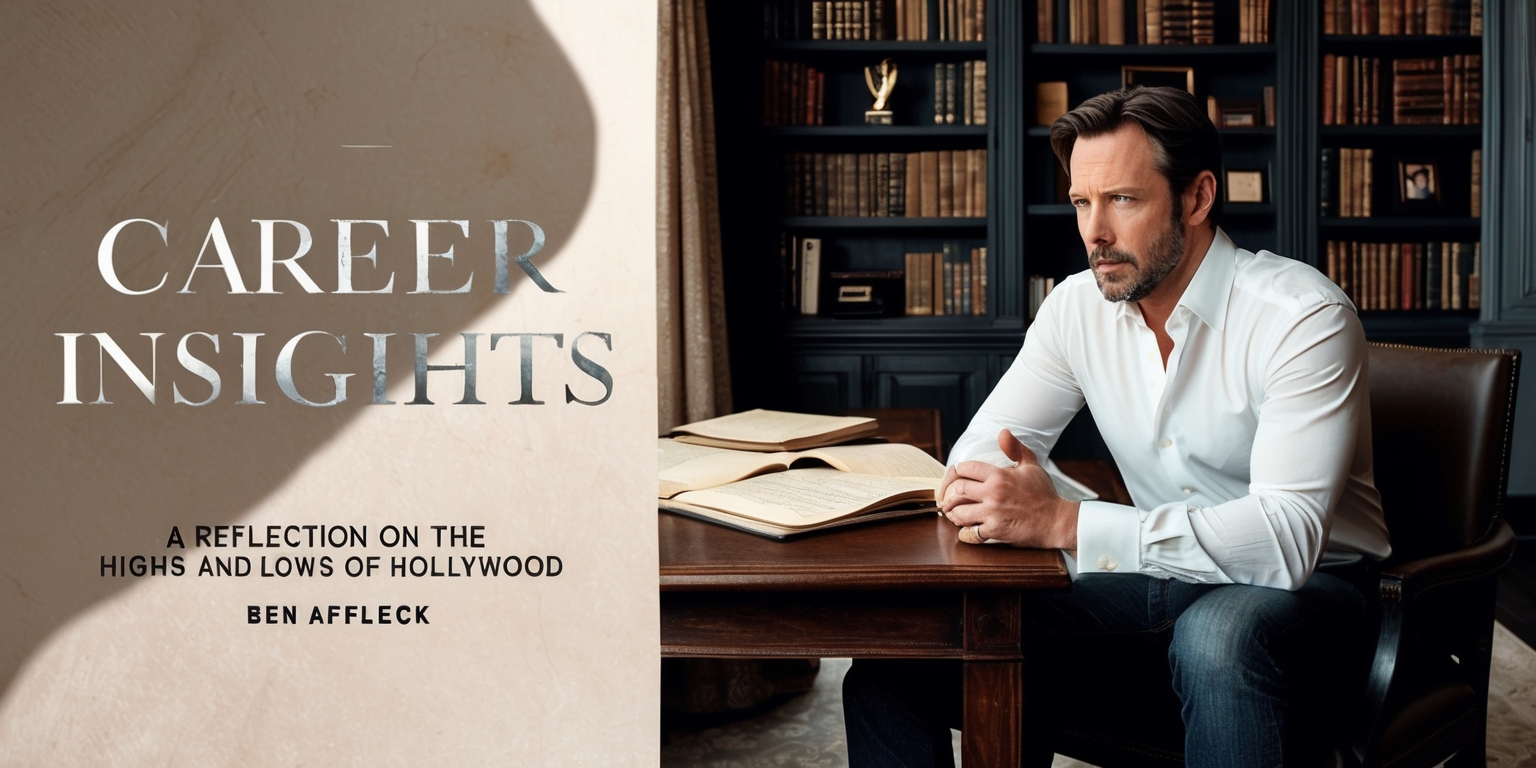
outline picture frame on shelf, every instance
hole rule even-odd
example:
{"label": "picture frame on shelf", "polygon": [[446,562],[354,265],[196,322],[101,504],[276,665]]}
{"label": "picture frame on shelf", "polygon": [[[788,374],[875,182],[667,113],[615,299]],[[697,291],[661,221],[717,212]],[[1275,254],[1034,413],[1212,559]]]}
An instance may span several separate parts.
{"label": "picture frame on shelf", "polygon": [[1161,86],[1181,88],[1194,95],[1194,67],[1172,66],[1122,65],[1122,87],[1127,88],[1139,86],[1144,87],[1156,87]]}
{"label": "picture frame on shelf", "polygon": [[1230,169],[1225,172],[1225,201],[1229,203],[1243,203],[1260,204],[1267,201],[1265,172],[1261,169]]}
{"label": "picture frame on shelf", "polygon": [[1441,180],[1437,160],[1422,158],[1400,158],[1397,164],[1397,173],[1399,190],[1398,201],[1402,209],[1409,212],[1420,212],[1438,210],[1442,205]]}
{"label": "picture frame on shelf", "polygon": [[1256,100],[1219,99],[1215,97],[1208,97],[1208,110],[1213,123],[1219,129],[1242,128],[1256,128],[1265,126],[1264,108],[1263,103]]}

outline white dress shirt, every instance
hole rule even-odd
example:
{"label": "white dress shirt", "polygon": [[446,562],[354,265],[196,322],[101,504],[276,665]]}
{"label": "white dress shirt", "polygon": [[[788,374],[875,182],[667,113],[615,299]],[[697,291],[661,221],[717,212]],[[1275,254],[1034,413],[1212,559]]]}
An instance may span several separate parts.
{"label": "white dress shirt", "polygon": [[1096,501],[1080,504],[1076,573],[1139,573],[1194,582],[1241,583],[1297,590],[1324,555],[1384,558],[1391,550],[1373,477],[1365,340],[1353,306],[1340,289],[1311,266],[1270,253],[1239,250],[1220,229],[1165,325],[1174,345],[1165,370],[1155,337],[1135,303],[1106,301],[1088,271],[1069,276],[1042,303],[1019,355],[951,451],[950,465],[970,459],[1011,467],[995,441],[1000,429],[1009,429],[1038,456],[1047,457],[1063,428],[1086,402],[1124,478],[1135,507]]}

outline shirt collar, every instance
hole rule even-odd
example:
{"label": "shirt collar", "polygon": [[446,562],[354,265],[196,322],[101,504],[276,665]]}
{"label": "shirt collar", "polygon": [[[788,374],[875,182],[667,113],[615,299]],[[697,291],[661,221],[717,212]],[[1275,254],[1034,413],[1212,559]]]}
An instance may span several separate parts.
{"label": "shirt collar", "polygon": [[[1217,226],[1213,239],[1200,265],[1176,305],[1175,310],[1182,307],[1194,314],[1215,331],[1222,332],[1235,273],[1236,247],[1222,229]],[[1142,322],[1139,307],[1133,302],[1116,302],[1116,316],[1120,319],[1136,318],[1136,322]]]}
{"label": "shirt collar", "polygon": [[1236,246],[1219,226],[1215,231],[1213,240],[1195,274],[1176,305],[1186,308],[1217,332],[1222,332],[1235,274]]}

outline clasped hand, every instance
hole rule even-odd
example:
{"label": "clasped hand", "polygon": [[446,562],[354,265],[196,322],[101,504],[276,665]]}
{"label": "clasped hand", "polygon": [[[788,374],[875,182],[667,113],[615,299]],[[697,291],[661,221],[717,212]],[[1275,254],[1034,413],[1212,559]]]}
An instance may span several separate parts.
{"label": "clasped hand", "polygon": [[1017,466],[1006,468],[975,460],[962,462],[948,469],[939,489],[940,510],[958,528],[981,525],[977,532],[985,540],[995,540],[1016,546],[1075,550],[1079,503],[1066,501],[1057,494],[1046,471],[1040,466],[1034,454],[1009,431],[1003,429],[998,436],[999,449]]}

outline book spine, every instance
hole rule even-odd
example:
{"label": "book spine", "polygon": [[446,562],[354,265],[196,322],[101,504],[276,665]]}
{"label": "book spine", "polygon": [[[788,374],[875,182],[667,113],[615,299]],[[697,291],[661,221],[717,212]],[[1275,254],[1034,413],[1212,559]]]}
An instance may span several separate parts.
{"label": "book spine", "polygon": [[973,111],[975,95],[975,86],[974,61],[967,60],[961,64],[961,95],[959,113],[959,122],[964,125],[973,125]]}
{"label": "book spine", "polygon": [[1323,217],[1330,217],[1336,215],[1336,187],[1334,181],[1335,173],[1334,169],[1337,163],[1337,148],[1325,147],[1320,150],[1319,183],[1319,215]]}
{"label": "book spine", "polygon": [[1337,57],[1330,53],[1323,56],[1321,71],[1322,99],[1322,125],[1335,125],[1336,121],[1334,105],[1335,93],[1335,68],[1337,64]]}
{"label": "book spine", "polygon": [[935,124],[943,124],[944,120],[945,96],[945,75],[946,67],[944,63],[936,63],[934,67],[934,106],[933,117]]}
{"label": "book spine", "polygon": [[987,191],[988,181],[988,154],[985,148],[973,150],[977,157],[976,165],[977,171],[975,179],[975,190],[973,194],[973,199],[977,217],[987,217],[988,197]]}
{"label": "book spine", "polygon": [[987,297],[988,279],[987,246],[978,247],[979,256],[978,260],[979,288],[977,295],[977,299],[979,306],[978,315],[987,315]]}
{"label": "book spine", "polygon": [[814,316],[818,314],[819,302],[821,259],[821,238],[805,238],[802,242],[801,273],[801,314]]}
{"label": "book spine", "polygon": [[925,293],[923,299],[928,309],[928,314],[936,316],[943,314],[943,302],[936,300],[941,296],[940,292],[942,288],[942,266],[937,252],[924,252],[923,257],[923,262],[925,266]]}
{"label": "book spine", "polygon": [[923,215],[923,202],[922,197],[923,183],[922,172],[923,162],[919,153],[906,153],[904,163],[905,172],[904,181],[904,194],[903,215],[907,217],[918,217]]}
{"label": "book spine", "polygon": [[974,74],[975,80],[974,84],[975,94],[973,124],[978,125],[987,125],[987,64],[985,60],[977,60],[974,64]]}
{"label": "book spine", "polygon": [[945,84],[944,123],[953,125],[956,121],[957,107],[958,75],[959,63],[949,63],[943,66],[945,73]]}
{"label": "book spine", "polygon": [[920,216],[927,218],[940,217],[940,185],[939,152],[934,150],[919,152],[921,167],[920,171],[921,177]]}
{"label": "book spine", "polygon": [[950,150],[939,150],[938,153],[937,171],[938,197],[938,206],[937,217],[951,217],[955,215],[954,206],[954,152]]}

